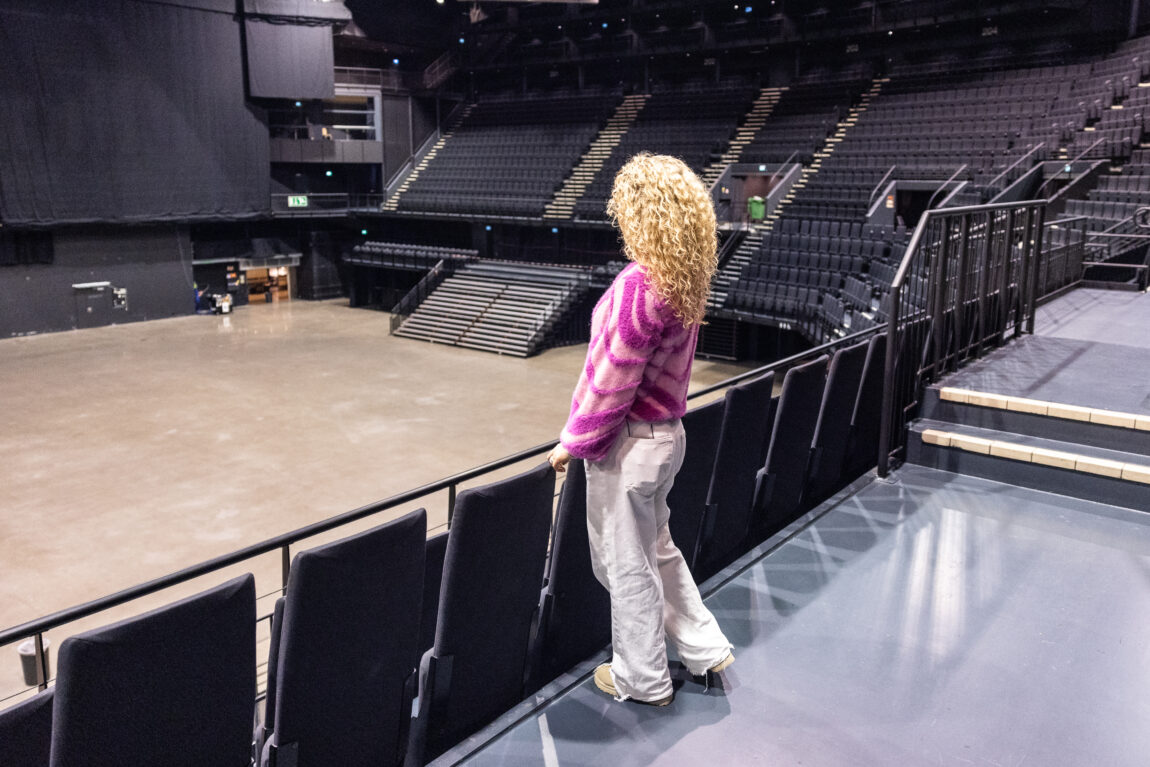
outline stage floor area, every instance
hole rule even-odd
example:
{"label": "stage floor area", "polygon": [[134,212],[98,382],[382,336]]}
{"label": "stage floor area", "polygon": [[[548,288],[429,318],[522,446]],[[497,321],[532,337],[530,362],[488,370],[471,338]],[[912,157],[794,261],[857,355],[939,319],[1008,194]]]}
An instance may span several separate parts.
{"label": "stage floor area", "polygon": [[709,690],[681,672],[676,698],[667,709],[615,702],[595,689],[586,664],[581,678],[560,681],[489,728],[490,743],[479,737],[435,763],[480,765],[886,765],[1143,765],[1150,750],[1150,655],[1146,651],[1147,617],[1150,613],[1150,516],[1136,512],[906,464],[888,481],[872,481],[836,504],[825,505],[785,531],[711,583],[725,581],[706,600],[735,646],[736,660],[720,686]]}
{"label": "stage floor area", "polygon": [[[554,349],[527,360],[388,336],[390,314],[348,307],[345,300],[249,305],[228,316],[195,316],[87,330],[0,340],[0,401],[4,406],[0,434],[0,626],[7,627],[129,587],[558,437],[587,346]],[[277,553],[49,633],[55,647],[70,634],[130,615],[222,582],[230,575],[254,570],[265,612],[281,582]],[[445,493],[317,539],[315,543],[350,534],[426,504],[431,526],[446,522]],[[747,367],[699,360],[692,384],[707,385],[744,371]],[[0,698],[23,686],[14,646],[0,663]]]}

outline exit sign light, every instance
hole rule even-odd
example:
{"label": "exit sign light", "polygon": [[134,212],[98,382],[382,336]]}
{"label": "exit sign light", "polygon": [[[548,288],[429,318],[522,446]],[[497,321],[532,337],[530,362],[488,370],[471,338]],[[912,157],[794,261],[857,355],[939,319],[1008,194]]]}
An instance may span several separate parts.
{"label": "exit sign light", "polygon": [[288,207],[293,208],[304,207],[308,207],[308,197],[305,195],[295,195],[291,196],[288,196]]}

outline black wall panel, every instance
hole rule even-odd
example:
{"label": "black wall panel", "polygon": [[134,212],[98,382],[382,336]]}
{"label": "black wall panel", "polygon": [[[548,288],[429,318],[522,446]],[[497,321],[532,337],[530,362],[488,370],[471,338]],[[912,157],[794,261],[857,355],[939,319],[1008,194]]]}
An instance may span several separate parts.
{"label": "black wall panel", "polygon": [[[5,337],[179,316],[194,313],[194,295],[191,270],[191,248],[187,229],[174,227],[144,227],[127,229],[72,229],[53,233],[54,257],[52,265],[27,265],[0,267],[0,337]],[[127,288],[127,309],[111,307],[111,291],[77,291],[72,284],[107,281],[115,287]]]}

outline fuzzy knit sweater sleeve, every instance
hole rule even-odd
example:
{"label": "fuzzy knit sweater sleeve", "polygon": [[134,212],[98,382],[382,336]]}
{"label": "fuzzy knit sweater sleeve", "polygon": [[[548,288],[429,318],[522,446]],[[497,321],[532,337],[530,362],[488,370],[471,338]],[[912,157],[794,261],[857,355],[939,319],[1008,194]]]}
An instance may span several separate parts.
{"label": "fuzzy knit sweater sleeve", "polygon": [[561,436],[561,442],[571,455],[593,461],[602,459],[610,449],[627,419],[653,421],[682,415],[697,329],[693,332],[678,323],[667,306],[650,287],[643,267],[631,263],[615,280],[596,306],[592,320],[592,335],[586,360],[574,393],[570,414]]}

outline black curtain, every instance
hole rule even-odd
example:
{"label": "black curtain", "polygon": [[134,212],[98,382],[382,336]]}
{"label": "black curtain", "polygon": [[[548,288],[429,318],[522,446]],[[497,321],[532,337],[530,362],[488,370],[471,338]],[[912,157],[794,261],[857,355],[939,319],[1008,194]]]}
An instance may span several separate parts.
{"label": "black curtain", "polygon": [[245,103],[241,29],[232,3],[212,0],[155,3],[132,0],[4,0],[0,15],[0,217],[6,225],[44,225],[85,222],[124,222],[247,218],[267,213],[270,193],[268,132],[260,111]]}
{"label": "black curtain", "polygon": [[246,20],[248,79],[250,96],[254,98],[314,99],[331,98],[334,94],[333,45],[331,26],[310,26],[287,23],[275,23],[261,19]]}

